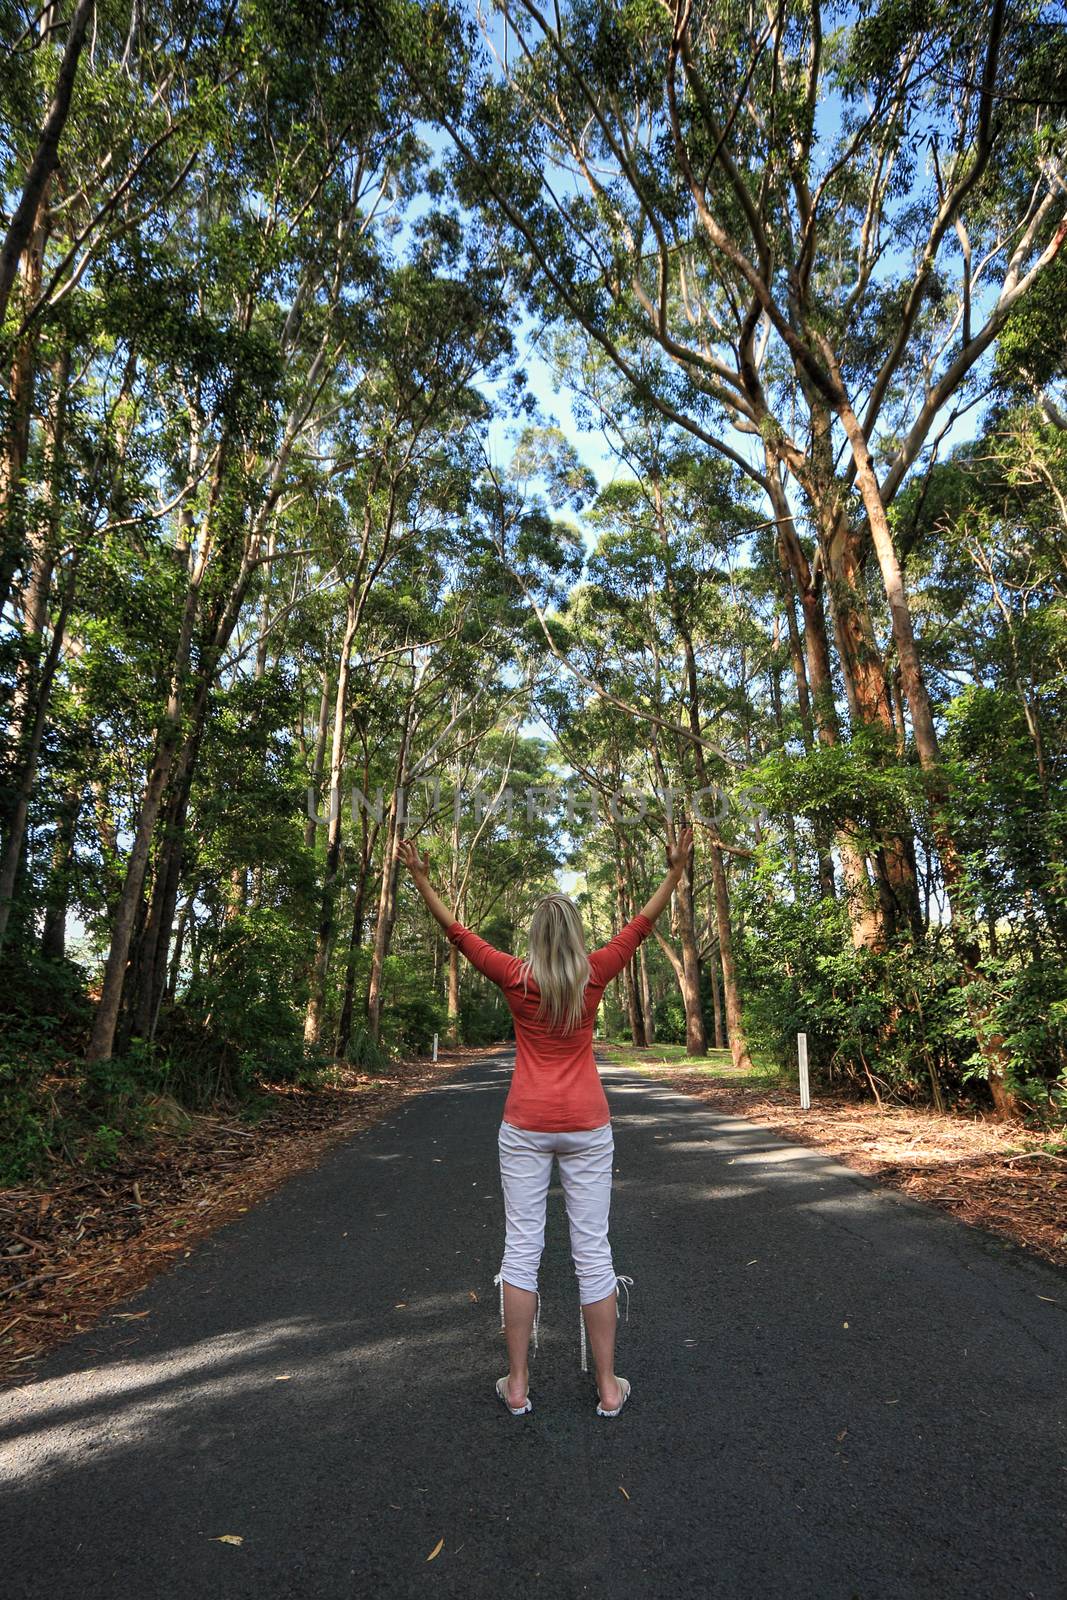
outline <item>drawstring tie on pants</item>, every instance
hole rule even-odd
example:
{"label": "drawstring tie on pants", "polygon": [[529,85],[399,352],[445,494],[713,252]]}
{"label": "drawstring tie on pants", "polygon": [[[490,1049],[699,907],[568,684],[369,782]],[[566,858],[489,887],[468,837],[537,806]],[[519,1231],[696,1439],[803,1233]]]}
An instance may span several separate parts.
{"label": "drawstring tie on pants", "polygon": [[[538,1350],[538,1344],[541,1298],[539,1291],[534,1291],[537,1297],[533,1323],[532,1336],[533,1353],[535,1357]],[[504,1300],[504,1285],[502,1274],[498,1273],[493,1280],[494,1284],[500,1284],[500,1299],[501,1331],[505,1331]]]}
{"label": "drawstring tie on pants", "polygon": [[[618,1293],[619,1285],[626,1291],[626,1320],[628,1325],[629,1307],[629,1291],[635,1281],[627,1275],[616,1275],[616,1314],[619,1318]],[[541,1307],[540,1291],[534,1291],[536,1295],[536,1304],[532,1330],[532,1350],[536,1357],[539,1345],[539,1327]],[[579,1311],[581,1355],[581,1372],[587,1372],[587,1346],[585,1321],[583,1311],[580,1306]],[[504,1301],[504,1282],[502,1274],[498,1272],[493,1279],[493,1283],[499,1285],[500,1293],[500,1326],[502,1332],[506,1332]]]}

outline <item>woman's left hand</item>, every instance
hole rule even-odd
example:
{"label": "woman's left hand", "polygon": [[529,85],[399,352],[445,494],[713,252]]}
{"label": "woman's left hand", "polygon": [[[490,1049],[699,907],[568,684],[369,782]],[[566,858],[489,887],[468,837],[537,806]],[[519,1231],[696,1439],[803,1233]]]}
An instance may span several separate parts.
{"label": "woman's left hand", "polygon": [[693,844],[693,827],[686,826],[681,829],[673,848],[668,841],[667,848],[667,857],[670,870],[680,876],[688,865],[689,857]]}

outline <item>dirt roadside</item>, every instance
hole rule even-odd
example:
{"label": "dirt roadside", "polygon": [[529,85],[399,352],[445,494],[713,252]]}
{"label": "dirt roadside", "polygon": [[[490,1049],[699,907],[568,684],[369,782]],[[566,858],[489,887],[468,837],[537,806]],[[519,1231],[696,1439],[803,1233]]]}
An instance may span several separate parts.
{"label": "dirt roadside", "polygon": [[194,1243],[246,1210],[298,1171],[313,1165],[335,1144],[390,1115],[404,1099],[448,1079],[471,1062],[500,1052],[498,1046],[442,1051],[436,1065],[426,1058],[393,1063],[387,1076],[370,1076],[345,1067],[338,1074],[336,1086],[308,1091],[282,1085],[266,1090],[274,1104],[254,1126],[240,1126],[235,1116],[197,1116],[182,1134],[158,1133],[150,1144],[129,1147],[106,1172],[55,1168],[49,1179],[27,1188],[0,1190],[0,1387],[33,1381],[35,1362],[69,1336],[92,1325],[107,1310],[138,1292],[151,1278],[191,1252]]}

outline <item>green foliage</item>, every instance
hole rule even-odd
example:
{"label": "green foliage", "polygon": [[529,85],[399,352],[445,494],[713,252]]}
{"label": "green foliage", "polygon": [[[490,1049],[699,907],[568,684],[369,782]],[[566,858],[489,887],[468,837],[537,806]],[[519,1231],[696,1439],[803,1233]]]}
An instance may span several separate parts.
{"label": "green foliage", "polygon": [[16,1185],[36,1175],[45,1162],[52,1144],[53,1133],[51,1109],[45,1097],[43,1081],[47,1070],[46,1062],[40,1057],[18,1048],[17,1043],[13,1053],[0,1055],[0,1188]]}
{"label": "green foliage", "polygon": [[[685,1012],[680,993],[676,989],[663,993],[654,1009],[654,1026],[657,1042],[665,1044],[685,1044],[687,1036]],[[619,1036],[622,1036],[622,1024],[624,1020],[620,1014],[619,1021]]]}
{"label": "green foliage", "polygon": [[461,995],[460,1014],[460,1036],[463,1042],[472,1046],[484,1046],[513,1037],[513,1020],[498,992],[488,987],[468,985]]}
{"label": "green foliage", "polygon": [[210,968],[195,975],[181,1001],[166,1018],[160,1029],[160,1048],[164,1058],[163,1086],[182,1103],[200,1107],[218,1098],[243,1097],[260,1081],[279,1082],[295,1080],[305,1065],[301,987],[293,983],[307,950],[300,930],[294,930],[285,913],[273,907],[253,907],[231,913],[224,923]]}
{"label": "green foliage", "polygon": [[1024,704],[1017,690],[971,685],[948,707],[949,747],[957,761],[957,780],[953,788],[953,812],[981,903],[996,917],[1008,917],[1029,927],[1031,940],[1042,944],[1051,936],[1061,949],[1067,949],[1067,878],[1061,865],[1067,857],[1067,792],[1059,778],[1064,766],[1062,754],[1044,778],[1036,762]]}
{"label": "green foliage", "polygon": [[835,827],[852,818],[876,838],[880,831],[906,824],[921,792],[916,771],[896,762],[884,766],[882,759],[889,746],[875,729],[858,729],[851,740],[831,746],[819,745],[801,755],[783,749],[772,751],[745,776],[743,801],[750,809],[761,808],[776,817],[797,816]]}
{"label": "green foliage", "polygon": [[399,955],[391,955],[384,962],[382,982],[382,1041],[389,1050],[402,1055],[424,1054],[431,1048],[434,1033],[443,1036],[447,1023],[447,1009],[442,998],[435,994],[428,983],[425,967],[421,960]]}
{"label": "green foliage", "polygon": [[1012,310],[998,341],[995,369],[998,381],[1009,395],[1030,399],[1035,388],[1041,388],[1067,375],[1067,330],[1062,309],[1067,301],[1067,254],[1061,249],[1047,270],[1041,275],[1031,291]]}
{"label": "green foliage", "polygon": [[[808,1031],[817,1073],[907,1097],[981,1095],[993,1035],[1032,1114],[1056,1115],[1064,1097],[1067,937],[1067,610],[1063,572],[1067,453],[1056,397],[1063,380],[1067,251],[1038,273],[977,365],[952,367],[1013,271],[1022,283],[1051,241],[1059,212],[1042,198],[1061,131],[1064,71],[1058,35],[1032,9],[1005,13],[988,161],[979,83],[993,10],[917,0],[786,11],[772,49],[753,49],[752,13],[730,0],[694,23],[676,60],[672,16],[650,0],[564,4],[550,23],[503,0],[509,65],[486,62],[463,7],[392,0],[165,8],[97,8],[41,217],[4,323],[2,560],[0,854],[15,837],[16,885],[0,984],[0,1179],[30,1177],[57,1151],[104,1166],[163,1116],[225,1100],[254,1111],[264,1081],[322,1083],[351,973],[349,1061],[373,1073],[446,1033],[442,942],[405,886],[389,898],[390,823],[364,814],[306,832],[306,786],[390,792],[401,778],[438,787],[417,832],[465,919],[508,949],[566,860],[586,868],[581,909],[600,939],[655,886],[663,849],[657,820],[525,815],[521,795],[573,766],[606,795],[664,781],[689,794],[718,782],[731,802],[722,825],[746,1019],[756,1049],[790,1064],[797,1029]],[[879,478],[888,483],[925,397],[940,403],[889,514],[945,760],[933,780],[882,722],[912,715],[876,562],[860,536],[852,592],[832,570],[825,504],[838,495],[832,540],[864,525],[846,442],[818,378],[830,357],[866,415]],[[58,72],[64,30],[29,24],[0,87],[4,195],[21,193]],[[855,950],[846,906],[814,889],[840,866],[845,835],[874,873],[890,849],[916,857],[917,903],[882,951]],[[98,955],[133,925],[114,1054],[84,1064],[100,975],[39,953],[46,911]],[[623,470],[598,475],[515,354],[525,312],[580,423],[600,430]],[[511,1028],[499,994],[461,970],[460,1037],[488,1043]],[[682,1044],[687,1026],[672,966],[648,944],[659,1038]],[[828,623],[831,681],[813,719],[803,691],[804,630]],[[694,936],[714,961],[714,910],[705,835],[698,837]],[[859,626],[878,705],[861,708],[842,653],[850,607]],[[801,555],[783,566],[767,475],[784,470]],[[951,907],[966,941],[938,921],[946,827],[962,864]],[[520,799],[510,814],[473,815],[469,799],[505,778]],[[946,456],[931,448],[952,408],[978,435]],[[496,467],[492,424],[518,421],[509,467]],[[665,72],[674,71],[685,161],[665,109]],[[365,1018],[381,950],[381,1038]],[[967,177],[959,212],[934,227],[947,191]],[[602,1011],[608,1034],[627,1026],[616,988]],[[131,844],[148,816],[144,881]],[[41,631],[30,631],[34,581],[43,584]],[[547,719],[556,742],[528,736],[532,717]]]}
{"label": "green foliage", "polygon": [[796,1065],[796,1034],[807,1033],[810,1066],[816,1080],[860,1086],[907,1100],[927,1100],[932,1094],[934,1079],[948,1097],[962,1094],[968,1055],[969,1024],[952,948],[943,934],[881,952],[851,947],[847,917],[838,901],[819,901],[761,906],[758,927],[747,930],[739,952],[746,992],[746,1020],[754,1047],[768,1050],[779,1063]]}
{"label": "green foliage", "polygon": [[371,1073],[382,1073],[388,1070],[391,1060],[389,1050],[379,1041],[375,1040],[365,1022],[361,1019],[354,1022],[349,1041],[346,1058],[351,1065],[363,1071]]}
{"label": "green foliage", "polygon": [[50,1160],[59,1153],[97,1167],[114,1163],[121,1140],[141,1138],[157,1118],[155,1100],[164,1087],[164,1074],[150,1052],[136,1043],[126,1054],[83,1066],[77,1059],[86,1041],[91,1011],[85,992],[86,974],[72,961],[43,959],[31,949],[9,954],[2,970],[6,1012],[0,1058],[0,1187],[36,1178],[47,1170]]}
{"label": "green foliage", "polygon": [[6,950],[0,971],[0,1187],[16,1184],[33,1177],[43,1168],[59,1137],[62,1113],[56,1094],[66,1058],[83,1046],[92,1012],[86,996],[86,974],[75,962],[46,960],[30,947],[21,945]]}

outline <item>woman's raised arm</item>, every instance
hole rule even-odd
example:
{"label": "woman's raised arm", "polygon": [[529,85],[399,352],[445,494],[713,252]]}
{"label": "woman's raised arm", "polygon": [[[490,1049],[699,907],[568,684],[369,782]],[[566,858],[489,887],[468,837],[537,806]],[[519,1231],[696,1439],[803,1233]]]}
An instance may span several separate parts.
{"label": "woman's raised arm", "polygon": [[665,909],[687,866],[693,842],[693,830],[691,826],[682,827],[674,847],[667,846],[669,870],[663,881],[640,912],[653,924]]}
{"label": "woman's raised arm", "polygon": [[448,908],[429,882],[429,853],[425,851],[421,859],[413,842],[409,840],[400,840],[397,850],[397,857],[408,869],[420,894],[430,911],[446,932],[458,920]]}
{"label": "woman's raised arm", "polygon": [[404,840],[398,843],[397,856],[409,869],[419,892],[430,911],[448,935],[451,942],[456,945],[474,966],[492,981],[502,987],[517,980],[521,964],[518,959],[490,945],[471,930],[462,926],[430,884],[428,874],[429,866],[428,851],[420,858],[413,842]]}

